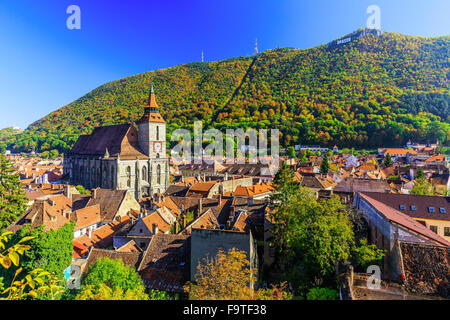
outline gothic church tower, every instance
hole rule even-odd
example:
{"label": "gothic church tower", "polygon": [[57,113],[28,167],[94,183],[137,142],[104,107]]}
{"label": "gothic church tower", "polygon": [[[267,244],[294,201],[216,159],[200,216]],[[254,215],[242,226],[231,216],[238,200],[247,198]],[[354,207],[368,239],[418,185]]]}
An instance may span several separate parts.
{"label": "gothic church tower", "polygon": [[156,97],[152,86],[147,105],[144,108],[144,113],[141,119],[137,122],[138,128],[138,137],[139,145],[144,154],[149,157],[149,161],[148,180],[142,177],[149,182],[149,187],[148,194],[151,195],[155,193],[163,193],[167,188],[169,184],[169,161],[166,155],[166,123],[160,114],[159,107],[156,101]]}

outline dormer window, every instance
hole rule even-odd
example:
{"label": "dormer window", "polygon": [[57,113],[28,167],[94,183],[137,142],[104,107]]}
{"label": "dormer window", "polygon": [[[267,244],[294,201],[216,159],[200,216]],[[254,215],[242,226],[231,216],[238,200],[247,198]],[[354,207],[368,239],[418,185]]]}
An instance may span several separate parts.
{"label": "dormer window", "polygon": [[446,213],[446,209],[441,207],[440,209],[440,213],[445,214]]}
{"label": "dormer window", "polygon": [[402,204],[399,206],[400,210],[405,210],[405,205]]}
{"label": "dormer window", "polygon": [[416,211],[417,209],[415,205],[411,205],[411,209],[412,211]]}
{"label": "dormer window", "polygon": [[430,213],[434,213],[435,212],[435,208],[434,207],[430,207],[428,208]]}

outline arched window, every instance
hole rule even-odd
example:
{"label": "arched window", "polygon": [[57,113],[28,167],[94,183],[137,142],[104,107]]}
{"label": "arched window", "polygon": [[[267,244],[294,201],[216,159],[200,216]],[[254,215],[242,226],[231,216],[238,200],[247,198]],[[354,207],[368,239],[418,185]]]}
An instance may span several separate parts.
{"label": "arched window", "polygon": [[107,168],[106,165],[103,169],[102,185],[105,186],[108,182],[107,178],[108,176]]}
{"label": "arched window", "polygon": [[159,126],[156,126],[156,140],[159,141]]}
{"label": "arched window", "polygon": [[127,187],[130,188],[131,186],[131,170],[130,166],[127,166],[126,170],[127,180]]}
{"label": "arched window", "polygon": [[96,180],[95,179],[95,168],[91,168],[91,172],[90,181],[92,185],[94,185]]}
{"label": "arched window", "polygon": [[157,166],[157,173],[156,171],[157,177],[157,184],[161,184],[161,167],[159,163]]}
{"label": "arched window", "polygon": [[84,173],[84,167],[82,166],[80,166],[80,175],[79,179],[80,177],[80,182],[83,183]]}
{"label": "arched window", "polygon": [[114,166],[111,166],[110,170],[110,174],[111,178],[110,176],[111,180],[110,178],[111,184],[111,188],[114,188],[114,183],[115,179],[114,172]]}
{"label": "arched window", "polygon": [[142,171],[142,179],[146,181],[147,181],[147,170],[146,166],[143,166]]}

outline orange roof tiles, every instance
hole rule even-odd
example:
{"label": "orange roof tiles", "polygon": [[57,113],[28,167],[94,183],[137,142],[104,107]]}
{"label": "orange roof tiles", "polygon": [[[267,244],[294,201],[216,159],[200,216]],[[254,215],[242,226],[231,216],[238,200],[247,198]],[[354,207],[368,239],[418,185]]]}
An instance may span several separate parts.
{"label": "orange roof tiles", "polygon": [[234,194],[237,196],[241,196],[252,197],[256,195],[260,195],[266,193],[272,192],[274,189],[271,181],[266,183],[262,183],[251,186],[246,187],[242,186],[238,186],[236,189]]}
{"label": "orange roof tiles", "polygon": [[121,228],[130,223],[130,218],[127,216],[123,216],[120,221],[115,221],[99,228],[92,233],[91,238],[87,235],[80,236],[74,240],[85,246],[89,247],[94,246],[107,246],[112,244],[112,236],[117,232],[121,230]]}
{"label": "orange roof tiles", "polygon": [[99,203],[95,205],[91,206],[90,206],[77,210],[72,213],[71,212],[70,218],[76,222],[75,229],[76,230],[78,230],[91,225],[101,222],[100,207]]}
{"label": "orange roof tiles", "polygon": [[426,162],[444,162],[446,159],[447,158],[443,155],[434,155],[424,161]]}
{"label": "orange roof tiles", "polygon": [[170,229],[171,225],[162,217],[158,211],[156,211],[141,219],[143,220],[141,221],[147,226],[148,230],[152,231],[153,229],[153,225],[156,225],[159,231],[164,233],[168,231]]}

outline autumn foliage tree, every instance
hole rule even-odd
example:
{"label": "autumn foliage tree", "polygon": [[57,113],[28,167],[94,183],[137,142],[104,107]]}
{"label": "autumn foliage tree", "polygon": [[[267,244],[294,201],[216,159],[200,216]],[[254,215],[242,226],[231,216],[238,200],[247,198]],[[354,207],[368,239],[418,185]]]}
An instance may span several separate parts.
{"label": "autumn foliage tree", "polygon": [[188,283],[185,287],[186,292],[189,293],[190,298],[197,300],[249,300],[255,298],[254,290],[251,290],[250,283],[255,280],[255,276],[254,271],[250,269],[250,264],[245,252],[232,247],[227,253],[220,249],[216,256],[211,258],[205,258],[203,264],[199,263],[197,267],[197,272],[195,276],[195,283]]}
{"label": "autumn foliage tree", "polygon": [[[40,268],[37,268],[27,272],[20,266],[15,272],[11,281],[6,284],[4,278],[0,278],[0,300],[21,300],[30,298],[45,299],[54,299],[64,290],[60,280],[54,275]],[[0,269],[9,269],[13,266],[19,267],[20,261],[22,255],[32,248],[27,243],[34,238],[30,236],[21,239],[15,244],[9,244],[11,232],[7,231],[0,234]]]}
{"label": "autumn foliage tree", "polygon": [[255,270],[250,268],[250,264],[246,252],[235,248],[232,248],[227,251],[219,250],[216,256],[211,258],[207,257],[197,265],[197,272],[195,276],[195,282],[188,282],[185,286],[185,290],[191,299],[198,300],[284,300],[292,299],[292,296],[287,289],[287,284],[283,283],[278,285],[274,285],[270,288],[254,290],[253,286],[256,280]]}

